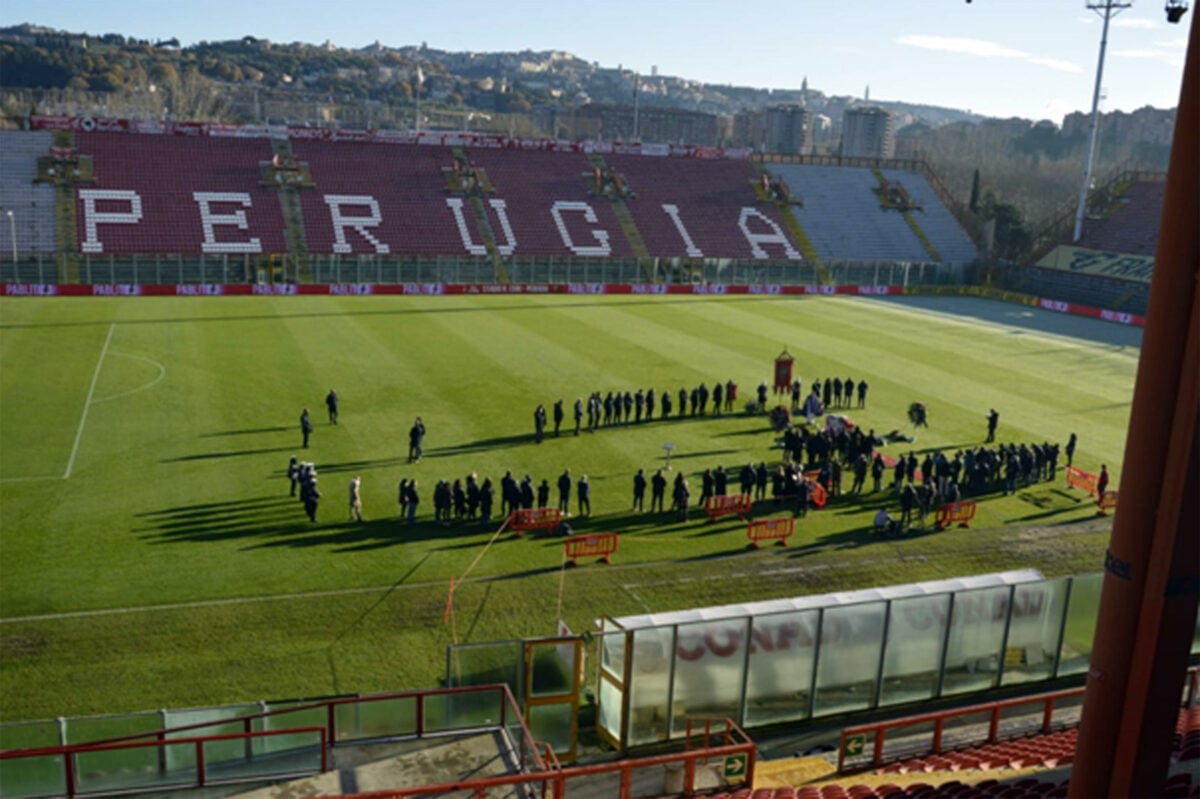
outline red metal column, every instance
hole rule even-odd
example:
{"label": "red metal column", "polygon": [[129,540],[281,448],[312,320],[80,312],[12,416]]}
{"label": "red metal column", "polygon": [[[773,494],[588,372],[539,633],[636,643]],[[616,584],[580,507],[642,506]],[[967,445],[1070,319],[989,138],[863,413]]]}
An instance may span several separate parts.
{"label": "red metal column", "polygon": [[1106,571],[1070,789],[1071,798],[1161,796],[1195,621],[1200,573],[1200,431],[1200,89],[1200,24],[1194,11],[1175,130],[1161,226],[1121,480],[1119,506],[1105,563]]}

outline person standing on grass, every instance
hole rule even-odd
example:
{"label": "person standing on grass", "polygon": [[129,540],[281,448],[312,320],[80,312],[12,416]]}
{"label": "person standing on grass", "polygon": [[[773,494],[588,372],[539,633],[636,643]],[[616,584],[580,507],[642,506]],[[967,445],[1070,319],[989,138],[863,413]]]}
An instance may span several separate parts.
{"label": "person standing on grass", "polygon": [[547,415],[543,404],[539,404],[535,410],[534,414],[535,434],[535,441],[540,444],[542,442],[547,421]]}
{"label": "person standing on grass", "polygon": [[862,378],[857,385],[857,396],[858,398],[857,407],[861,409],[865,408],[865,400],[868,389],[868,384],[866,380]]}
{"label": "person standing on grass", "polygon": [[361,485],[361,480],[360,476],[356,476],[350,481],[349,488],[349,518],[358,522],[363,522],[362,511],[362,505],[360,489]]}
{"label": "person standing on grass", "polygon": [[995,434],[998,424],[999,413],[993,408],[990,411],[987,417],[987,437],[984,443],[991,443],[995,441]]}
{"label": "person standing on grass", "polygon": [[325,403],[327,407],[330,424],[337,425],[338,421],[338,417],[339,403],[338,396],[335,390],[331,388],[325,399]]}
{"label": "person standing on grass", "polygon": [[664,509],[664,500],[667,481],[663,474],[663,470],[659,469],[651,479],[652,498],[651,501],[651,512],[657,511],[662,512]]}
{"label": "person standing on grass", "polygon": [[419,462],[421,458],[423,450],[423,440],[426,432],[422,419],[418,416],[415,420],[409,432],[410,443],[408,457],[408,462]]}
{"label": "person standing on grass", "polygon": [[[574,431],[575,436],[579,435],[581,430],[583,415],[583,402],[581,397],[578,397],[574,404],[573,410],[575,426]],[[589,401],[589,409],[590,407],[590,399]]]}
{"label": "person standing on grass", "polygon": [[419,503],[419,497],[417,485],[417,481],[415,478],[408,482],[407,491],[407,500],[406,504],[407,510],[407,521],[409,525],[415,524],[415,519]]}
{"label": "person standing on grass", "polygon": [[677,512],[677,519],[680,521],[687,521],[688,515],[688,508],[689,492],[686,480],[681,472],[677,474],[673,490],[673,496],[674,506]]}
{"label": "person standing on grass", "polygon": [[579,514],[582,517],[586,516],[590,517],[591,512],[590,495],[590,486],[586,473],[580,477],[577,487]]}
{"label": "person standing on grass", "polygon": [[310,418],[308,409],[304,408],[300,417],[300,424],[303,440],[302,448],[308,448],[309,444],[309,438],[314,429]]}
{"label": "person standing on grass", "polygon": [[559,500],[558,507],[563,517],[569,517],[570,498],[572,486],[572,479],[568,468],[567,467],[558,479],[557,484],[559,495]]}
{"label": "person standing on grass", "polygon": [[300,469],[298,459],[293,455],[290,459],[287,471],[287,475],[290,481],[291,487],[291,496],[295,497],[300,474]]}
{"label": "person standing on grass", "polygon": [[315,523],[317,520],[317,515],[319,500],[321,495],[318,489],[316,476],[312,476],[303,495],[303,499],[306,512],[311,522]]}
{"label": "person standing on grass", "polygon": [[479,498],[480,517],[482,526],[486,528],[490,524],[493,505],[494,503],[494,487],[490,477],[485,477],[480,489]]}
{"label": "person standing on grass", "polygon": [[644,511],[644,499],[647,483],[643,469],[639,469],[634,477],[633,484],[633,504],[632,509],[639,512]]}
{"label": "person standing on grass", "polygon": [[1072,432],[1065,447],[1064,451],[1067,457],[1067,467],[1071,467],[1077,443],[1077,438],[1076,433]]}
{"label": "person standing on grass", "polygon": [[564,417],[563,399],[558,399],[554,404],[553,409],[554,431],[554,437],[560,437],[560,430]]}
{"label": "person standing on grass", "polygon": [[1098,503],[1102,501],[1109,484],[1109,475],[1105,464],[1102,464],[1097,481],[1097,497]]}

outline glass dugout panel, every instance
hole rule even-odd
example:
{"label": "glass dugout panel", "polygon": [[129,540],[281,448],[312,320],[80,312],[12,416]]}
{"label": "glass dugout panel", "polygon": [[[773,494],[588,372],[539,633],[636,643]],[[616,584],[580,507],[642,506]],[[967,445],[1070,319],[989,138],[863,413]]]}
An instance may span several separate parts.
{"label": "glass dugout panel", "polygon": [[630,678],[627,687],[630,699],[627,744],[631,746],[665,740],[669,729],[668,702],[672,661],[673,627],[639,629],[634,632]]}
{"label": "glass dugout panel", "polygon": [[1000,587],[961,591],[954,594],[943,676],[942,694],[947,695],[984,690],[995,687],[997,680],[1005,629],[1008,620],[1010,586]]}
{"label": "glass dugout panel", "polygon": [[1089,665],[1098,614],[1099,603],[1104,573],[1096,573],[1071,578],[1057,677],[1085,673]]}
{"label": "glass dugout panel", "polygon": [[879,705],[892,705],[932,698],[936,694],[943,647],[950,610],[950,594],[919,596],[893,600],[890,604]]}
{"label": "glass dugout panel", "polygon": [[1068,578],[1059,579],[1038,583],[1019,584],[1015,586],[1004,658],[1003,686],[1026,682],[1046,680],[1052,677],[1059,646],[1059,638],[1066,606]]}
{"label": "glass dugout panel", "polygon": [[687,717],[737,718],[740,711],[749,622],[749,616],[735,619],[718,620],[678,625],[675,652],[673,690],[671,712],[672,732],[679,735],[685,731]]}
{"label": "glass dugout panel", "polygon": [[867,709],[875,705],[886,605],[885,601],[827,608],[823,613],[819,651],[817,657],[817,681],[814,709],[814,716]]}
{"label": "glass dugout panel", "polygon": [[751,726],[806,719],[809,713],[819,611],[812,610],[758,616],[752,619],[745,699],[744,725]]}

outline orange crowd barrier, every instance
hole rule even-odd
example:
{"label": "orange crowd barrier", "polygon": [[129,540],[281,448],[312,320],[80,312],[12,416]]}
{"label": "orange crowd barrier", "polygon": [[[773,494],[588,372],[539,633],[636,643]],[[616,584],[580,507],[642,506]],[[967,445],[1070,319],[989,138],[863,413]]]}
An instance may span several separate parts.
{"label": "orange crowd barrier", "polygon": [[1098,499],[1098,506],[1099,508],[1098,515],[1102,516],[1106,516],[1108,511],[1113,510],[1117,507],[1118,495],[1118,491],[1107,491]]}
{"label": "orange crowd barrier", "polygon": [[951,524],[958,523],[961,528],[969,528],[969,522],[976,515],[976,504],[973,500],[954,503],[947,503],[938,509],[936,517],[936,528],[940,531]]}
{"label": "orange crowd barrier", "polygon": [[559,525],[561,521],[561,512],[559,508],[548,508],[524,509],[519,509],[512,512],[508,520],[508,526],[513,529],[517,537],[522,537],[525,531],[542,529],[551,530]]}
{"label": "orange crowd barrier", "polygon": [[813,482],[810,487],[810,501],[816,508],[820,509],[825,507],[827,500],[827,493],[824,487],[819,483]]}
{"label": "orange crowd barrier", "polygon": [[723,515],[736,515],[743,519],[752,509],[752,498],[750,494],[734,494],[730,495],[714,496],[706,500],[705,512],[711,522]]}
{"label": "orange crowd barrier", "polygon": [[753,548],[759,548],[759,542],[765,540],[776,540],[780,544],[786,546],[788,538],[795,532],[795,519],[788,517],[783,518],[756,520],[748,523],[747,536]]}
{"label": "orange crowd barrier", "polygon": [[1068,487],[1080,488],[1091,494],[1098,494],[1098,476],[1074,466],[1066,468],[1066,476]]}
{"label": "orange crowd barrier", "polygon": [[597,557],[606,564],[611,564],[610,555],[617,550],[619,541],[617,534],[613,533],[596,533],[573,536],[565,539],[565,545],[566,557],[570,559],[572,565],[577,565],[577,559],[587,557]]}

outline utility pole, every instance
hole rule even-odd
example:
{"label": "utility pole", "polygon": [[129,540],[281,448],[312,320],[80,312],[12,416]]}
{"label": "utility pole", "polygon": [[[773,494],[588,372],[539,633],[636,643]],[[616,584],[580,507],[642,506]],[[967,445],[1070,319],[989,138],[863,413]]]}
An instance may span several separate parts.
{"label": "utility pole", "polygon": [[1114,0],[1105,0],[1101,3],[1090,3],[1086,6],[1100,15],[1103,20],[1102,33],[1095,81],[1090,125],[1089,140],[1072,241],[1077,243],[1081,238],[1087,198],[1092,178],[1094,159],[1098,136],[1098,117],[1102,78],[1110,19],[1133,4],[1129,2],[1114,2]]}

